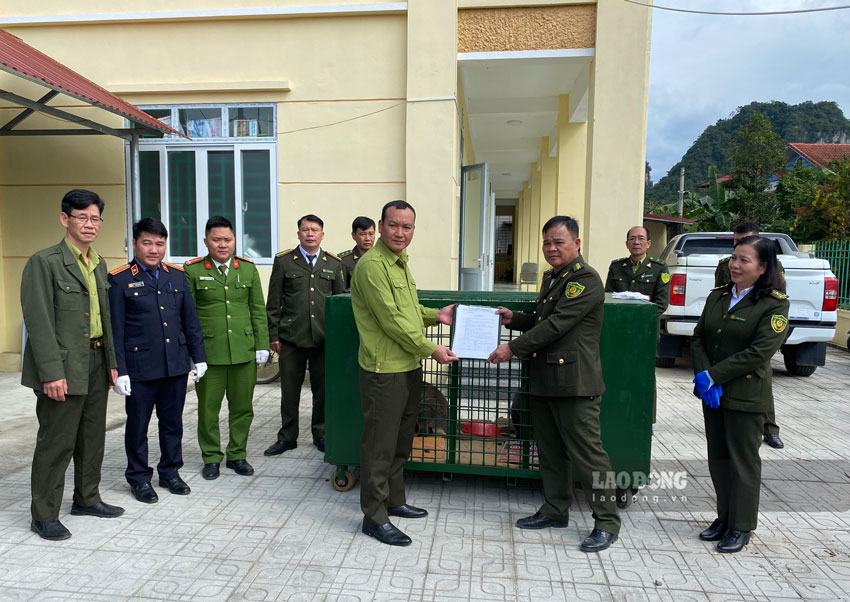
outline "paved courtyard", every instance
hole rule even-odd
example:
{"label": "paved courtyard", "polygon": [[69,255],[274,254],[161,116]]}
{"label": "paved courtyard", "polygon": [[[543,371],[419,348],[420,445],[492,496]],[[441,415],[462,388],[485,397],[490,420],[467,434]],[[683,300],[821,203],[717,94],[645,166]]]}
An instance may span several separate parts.
{"label": "paved courtyard", "polygon": [[668,600],[672,601],[791,600],[850,600],[850,353],[831,347],[826,366],[807,379],[785,376],[780,356],[774,359],[774,391],[785,450],[762,447],[764,474],[760,525],[746,551],[733,555],[717,554],[712,544],[697,540],[697,533],[714,518],[711,486],[707,471],[700,404],[691,394],[689,362],[658,371],[658,423],[654,428],[653,469],[663,475],[685,474],[684,490],[673,485],[644,489],[624,513],[621,537],[607,552],[588,555],[577,550],[593,521],[580,493],[568,529],[527,532],[513,527],[514,520],[533,512],[542,500],[537,481],[508,486],[504,479],[456,476],[449,483],[432,473],[408,474],[409,502],[429,509],[428,519],[396,521],[415,540],[409,548],[391,548],[361,534],[358,488],[344,494],[333,490],[328,480],[331,470],[309,440],[309,393],[305,388],[300,447],[277,458],[265,458],[261,451],[274,440],[279,423],[278,383],[257,387],[249,457],[257,474],[241,478],[225,468],[217,481],[203,481],[196,439],[197,402],[193,391],[187,397],[184,477],[193,489],[190,496],[175,496],[159,488],[160,502],[149,506],[134,501],[124,480],[122,399],[112,395],[101,491],[105,501],[126,507],[125,516],[108,520],[70,515],[71,471],[61,519],[74,535],[65,542],[45,542],[29,530],[29,464],[35,432],[34,396],[17,384],[18,374],[0,375],[6,411],[0,425],[0,448],[5,464],[0,470],[0,601],[206,601],[507,600]]}

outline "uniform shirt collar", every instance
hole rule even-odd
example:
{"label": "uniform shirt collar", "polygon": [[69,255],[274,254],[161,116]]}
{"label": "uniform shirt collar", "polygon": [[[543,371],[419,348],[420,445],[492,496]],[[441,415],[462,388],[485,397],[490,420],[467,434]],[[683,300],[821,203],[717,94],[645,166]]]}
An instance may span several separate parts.
{"label": "uniform shirt collar", "polygon": [[737,285],[733,284],[731,291],[731,297],[729,309],[733,307],[739,302],[752,290],[753,286],[751,286],[741,291],[739,295],[737,292]]}
{"label": "uniform shirt collar", "polygon": [[[309,257],[310,253],[308,253],[299,243],[298,248],[300,252],[306,261],[307,260],[309,263]],[[321,253],[321,247],[313,254],[317,260],[318,258]]]}
{"label": "uniform shirt collar", "polygon": [[629,261],[634,265],[638,265],[642,264],[645,260],[647,256],[645,253],[644,255],[640,257],[639,261],[636,261],[638,262],[633,261],[631,256],[629,256]]}
{"label": "uniform shirt collar", "polygon": [[399,262],[406,264],[408,260],[406,249],[401,252],[400,256],[398,256],[379,238],[373,246],[371,250],[377,251],[389,264],[393,264]]}
{"label": "uniform shirt collar", "polygon": [[[81,251],[71,241],[68,237],[65,237],[65,242],[75,259],[77,259],[85,263],[85,260]],[[89,260],[89,263],[92,269],[98,265],[100,257],[96,251],[90,246],[89,247],[87,256]]]}

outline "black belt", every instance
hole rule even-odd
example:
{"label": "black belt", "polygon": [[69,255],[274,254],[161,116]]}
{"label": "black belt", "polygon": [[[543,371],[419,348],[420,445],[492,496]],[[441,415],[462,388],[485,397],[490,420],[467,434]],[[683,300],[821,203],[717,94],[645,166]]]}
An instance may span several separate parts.
{"label": "black belt", "polygon": [[93,339],[90,340],[90,348],[93,349],[98,349],[103,347],[103,339],[104,338],[100,337],[99,338]]}

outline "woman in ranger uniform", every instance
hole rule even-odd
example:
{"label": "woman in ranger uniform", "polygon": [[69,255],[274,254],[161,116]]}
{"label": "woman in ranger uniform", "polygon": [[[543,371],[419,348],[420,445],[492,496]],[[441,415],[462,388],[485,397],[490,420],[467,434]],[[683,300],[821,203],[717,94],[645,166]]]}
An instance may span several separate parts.
{"label": "woman in ranger uniform", "polygon": [[710,475],[715,489],[718,518],[698,536],[705,541],[718,541],[717,552],[738,553],[749,541],[750,533],[757,525],[761,470],[759,452],[765,415],[773,406],[771,379],[771,359],[786,338],[789,303],[784,293],[785,285],[778,266],[774,243],[758,236],[748,236],[738,243],[729,262],[732,283],[714,289],[710,294],[695,330],[691,345],[697,395],[704,401],[703,409]]}

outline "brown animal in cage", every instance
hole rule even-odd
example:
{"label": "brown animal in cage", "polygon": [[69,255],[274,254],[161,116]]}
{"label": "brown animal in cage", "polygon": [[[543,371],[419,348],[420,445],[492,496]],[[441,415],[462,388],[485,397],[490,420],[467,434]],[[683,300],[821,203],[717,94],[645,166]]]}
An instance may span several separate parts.
{"label": "brown animal in cage", "polygon": [[439,388],[432,384],[424,382],[422,388],[419,415],[416,426],[416,433],[425,434],[446,434],[448,423],[448,401]]}

